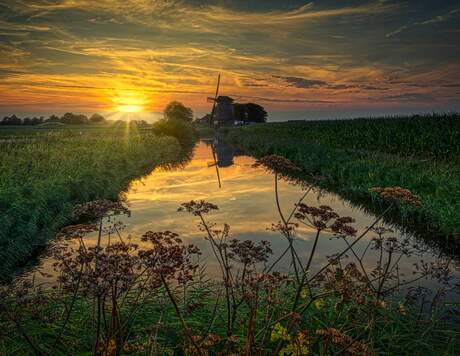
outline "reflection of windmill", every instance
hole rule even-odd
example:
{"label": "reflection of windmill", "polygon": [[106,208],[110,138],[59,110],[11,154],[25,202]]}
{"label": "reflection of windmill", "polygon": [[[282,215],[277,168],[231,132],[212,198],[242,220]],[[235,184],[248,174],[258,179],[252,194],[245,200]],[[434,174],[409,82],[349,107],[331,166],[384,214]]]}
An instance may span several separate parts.
{"label": "reflection of windmill", "polygon": [[216,129],[215,126],[214,121],[214,117],[219,96],[218,97],[219,92],[220,82],[220,73],[218,76],[217,86],[214,98],[209,98],[208,96],[208,102],[212,101],[213,105],[209,121],[209,123],[214,129],[214,138],[211,144],[212,153],[214,162],[210,163],[208,163],[208,167],[216,166],[216,173],[218,181],[219,188],[221,188],[221,184],[219,168],[217,162],[216,156],[214,148],[214,143],[217,139]]}

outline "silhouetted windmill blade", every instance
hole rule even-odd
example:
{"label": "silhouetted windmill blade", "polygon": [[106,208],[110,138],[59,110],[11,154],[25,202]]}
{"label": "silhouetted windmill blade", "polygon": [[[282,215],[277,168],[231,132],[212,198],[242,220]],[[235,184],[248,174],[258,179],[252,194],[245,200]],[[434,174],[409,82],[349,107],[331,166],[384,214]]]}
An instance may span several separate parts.
{"label": "silhouetted windmill blade", "polygon": [[220,83],[220,74],[218,74],[218,78],[215,95],[214,98],[209,97],[207,98],[208,102],[212,101],[213,105],[209,121],[209,124],[213,126],[214,130],[214,138],[212,143],[211,141],[211,147],[213,158],[214,163],[208,163],[208,167],[216,166],[216,173],[218,181],[219,188],[221,188],[221,184],[220,175],[219,169],[215,152],[214,147],[214,141],[216,141],[216,132],[214,122],[214,117],[216,106],[217,101],[219,93]]}
{"label": "silhouetted windmill blade", "polygon": [[217,175],[219,188],[221,188],[221,184],[219,168],[218,165],[214,148],[214,146],[215,145],[211,144],[212,154],[213,154],[214,164],[216,168],[216,173]]}
{"label": "silhouetted windmill blade", "polygon": [[220,78],[221,78],[220,74],[218,74],[218,78],[216,90],[214,98],[209,98],[208,96],[208,101],[213,101],[213,105],[210,118],[210,124],[213,125],[214,123],[214,117],[217,100],[219,92],[220,84]]}

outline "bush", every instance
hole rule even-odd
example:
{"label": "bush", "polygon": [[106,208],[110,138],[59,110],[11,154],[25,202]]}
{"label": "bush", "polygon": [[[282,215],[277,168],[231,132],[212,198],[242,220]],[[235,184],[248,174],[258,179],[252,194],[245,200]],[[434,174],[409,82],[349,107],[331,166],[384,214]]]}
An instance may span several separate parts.
{"label": "bush", "polygon": [[153,124],[153,130],[156,135],[163,136],[171,136],[176,138],[184,148],[194,144],[197,138],[197,134],[194,127],[190,122],[182,120],[172,119],[168,120],[166,119],[162,119]]}

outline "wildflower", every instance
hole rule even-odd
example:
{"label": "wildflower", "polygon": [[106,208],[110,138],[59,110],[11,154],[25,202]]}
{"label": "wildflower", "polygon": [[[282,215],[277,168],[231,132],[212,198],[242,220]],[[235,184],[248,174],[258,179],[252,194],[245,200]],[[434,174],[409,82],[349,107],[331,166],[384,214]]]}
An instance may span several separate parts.
{"label": "wildflower", "polygon": [[255,244],[252,240],[247,240],[241,241],[236,239],[232,239],[229,243],[228,247],[230,252],[229,253],[229,257],[236,261],[247,265],[262,262],[266,262],[272,253],[272,250],[270,246],[270,243],[266,241],[262,241],[258,244]]}
{"label": "wildflower", "polygon": [[324,308],[326,304],[324,300],[325,299],[320,298],[318,299],[317,299],[313,302],[315,306],[318,310],[320,310]]}
{"label": "wildflower", "polygon": [[303,288],[300,293],[300,296],[302,299],[306,299],[310,297],[310,293],[308,289],[307,288]]}
{"label": "wildflower", "polygon": [[343,347],[347,347],[347,353],[353,355],[360,355],[367,356],[373,354],[369,348],[365,343],[355,340],[351,337],[334,328],[327,328],[325,329],[320,329],[316,330],[316,334],[325,338],[329,340],[334,344]]}
{"label": "wildflower", "polygon": [[405,316],[406,314],[407,316],[407,309],[403,304],[399,304],[399,312],[400,314]]}
{"label": "wildflower", "polygon": [[271,341],[274,342],[275,342],[279,340],[289,341],[291,340],[291,336],[288,333],[287,329],[284,327],[279,323],[277,323],[273,328],[272,332],[271,333]]}
{"label": "wildflower", "polygon": [[377,308],[384,309],[387,307],[387,303],[385,301],[381,300],[375,300],[373,303]]}
{"label": "wildflower", "polygon": [[218,210],[218,206],[214,204],[207,202],[203,200],[197,201],[192,200],[192,201],[186,203],[182,203],[180,207],[179,206],[178,211],[185,211],[192,214],[196,216],[200,216],[208,213],[213,210]]}
{"label": "wildflower", "polygon": [[418,206],[423,205],[419,196],[414,194],[409,190],[397,186],[395,187],[388,187],[384,188],[378,187],[371,188],[370,191],[379,194],[383,198],[387,200],[403,201],[404,202]]}
{"label": "wildflower", "polygon": [[308,356],[310,353],[310,344],[309,340],[304,332],[299,331],[293,341],[281,349],[279,353],[280,356],[284,355],[285,356]]}
{"label": "wildflower", "polygon": [[116,343],[114,339],[112,337],[105,345],[101,343],[98,347],[98,355],[106,356],[110,356],[115,355],[116,349]]}
{"label": "wildflower", "polygon": [[255,162],[252,166],[256,168],[260,167],[264,167],[268,172],[273,173],[277,173],[283,175],[297,173],[301,171],[296,165],[289,160],[281,156],[277,155],[269,155],[263,157]]}
{"label": "wildflower", "polygon": [[340,217],[331,207],[324,205],[317,207],[310,206],[303,203],[297,205],[297,212],[295,213],[295,217],[300,220],[305,222],[319,231],[325,230],[329,230],[336,234],[347,236],[355,236],[357,231],[356,229],[349,225],[350,224],[356,222],[352,217]]}
{"label": "wildflower", "polygon": [[65,227],[59,231],[59,232],[56,237],[59,238],[68,239],[81,238],[90,233],[98,230],[97,226],[93,224],[76,224],[78,225],[73,225]]}
{"label": "wildflower", "polygon": [[112,201],[103,199],[105,200],[97,200],[77,205],[73,211],[73,216],[77,218],[82,218],[93,219],[100,218],[112,215],[125,215],[130,216],[130,210],[120,201]]}

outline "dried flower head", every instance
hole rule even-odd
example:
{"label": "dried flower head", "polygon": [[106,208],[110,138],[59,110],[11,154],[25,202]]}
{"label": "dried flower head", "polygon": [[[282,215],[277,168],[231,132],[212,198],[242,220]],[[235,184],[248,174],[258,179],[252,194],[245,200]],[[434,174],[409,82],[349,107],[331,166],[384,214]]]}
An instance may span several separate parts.
{"label": "dried flower head", "polygon": [[77,218],[95,219],[109,216],[114,215],[125,215],[130,216],[130,210],[125,206],[123,202],[119,201],[113,201],[102,199],[104,200],[97,200],[77,205],[73,211],[73,216]]}
{"label": "dried flower head", "polygon": [[324,329],[320,329],[316,330],[316,334],[328,340],[334,344],[341,347],[347,347],[347,353],[353,355],[361,355],[365,356],[373,354],[368,346],[362,342],[355,340],[351,337],[338,330],[334,328],[328,328]]}
{"label": "dried flower head", "polygon": [[256,168],[260,167],[264,167],[267,171],[271,173],[288,174],[297,173],[301,171],[296,165],[289,160],[281,156],[277,155],[269,155],[261,158],[256,161],[252,166]]}
{"label": "dried flower head", "polygon": [[185,211],[192,214],[196,216],[200,216],[208,213],[212,210],[218,210],[218,206],[214,204],[207,202],[203,200],[197,201],[192,200],[192,201],[186,203],[182,203],[180,207],[179,206],[178,211]]}
{"label": "dried flower head", "polygon": [[92,224],[76,224],[78,225],[73,225],[65,227],[59,231],[56,237],[60,239],[68,239],[81,238],[92,232],[98,231],[98,227],[96,225]]}
{"label": "dried flower head", "polygon": [[252,240],[246,240],[242,241],[235,239],[230,241],[228,247],[229,251],[228,255],[231,259],[246,265],[254,264],[262,262],[266,262],[272,253],[272,250],[269,242],[265,241],[261,241],[259,244],[255,244]]}
{"label": "dried flower head", "polygon": [[412,193],[410,190],[396,186],[397,187],[389,187],[383,188],[379,187],[371,188],[370,191],[379,194],[383,198],[387,200],[400,201],[419,206],[423,205],[419,196]]}
{"label": "dried flower head", "polygon": [[357,231],[356,229],[348,224],[355,223],[354,219],[350,217],[340,217],[331,207],[324,205],[317,207],[309,206],[303,203],[297,205],[297,210],[295,217],[300,220],[320,231],[325,230],[329,230],[336,234],[346,236],[355,236]]}

